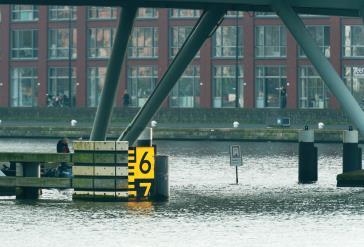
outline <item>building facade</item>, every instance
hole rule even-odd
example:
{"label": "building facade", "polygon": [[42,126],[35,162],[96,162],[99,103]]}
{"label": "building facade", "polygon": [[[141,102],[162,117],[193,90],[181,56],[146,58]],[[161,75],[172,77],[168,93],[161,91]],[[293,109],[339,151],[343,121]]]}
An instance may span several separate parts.
{"label": "building facade", "polygon": [[[119,9],[107,7],[87,7],[8,5],[0,5],[0,107],[96,107],[102,89],[119,15]],[[222,24],[200,50],[164,103],[164,107],[177,108],[273,108],[286,107],[291,109],[302,108],[337,108],[338,104],[291,35],[286,29],[278,17],[272,13],[233,12],[228,12]],[[175,56],[200,16],[201,10],[155,9],[139,9],[137,18],[127,52],[126,61],[121,69],[120,88],[118,93],[117,106],[122,107],[122,99],[126,90],[130,97],[130,107],[141,107],[145,102]],[[364,104],[364,27],[360,19],[322,16],[302,15],[303,20],[324,54],[331,62],[359,103]]]}

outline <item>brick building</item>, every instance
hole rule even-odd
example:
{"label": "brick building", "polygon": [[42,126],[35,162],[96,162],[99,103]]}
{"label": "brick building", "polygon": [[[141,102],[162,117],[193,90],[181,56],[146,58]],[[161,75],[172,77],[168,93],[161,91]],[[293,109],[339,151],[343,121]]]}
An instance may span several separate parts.
{"label": "brick building", "polygon": [[[117,8],[14,5],[0,5],[0,107],[46,107],[52,106],[93,107],[97,106],[105,75],[108,58],[110,54],[119,12]],[[287,30],[277,16],[271,13],[228,12],[222,24],[204,45],[171,93],[163,107],[204,108],[241,107],[248,108],[280,108],[284,97],[287,102],[287,108],[337,108],[338,104]],[[122,69],[117,105],[122,107],[122,97],[126,89],[131,97],[131,107],[141,107],[176,54],[196,22],[201,12],[197,10],[157,9],[140,9],[138,15],[127,53],[127,60]],[[360,19],[320,16],[302,15],[303,20],[326,56],[330,59],[332,64],[361,105],[364,97],[364,27]]]}

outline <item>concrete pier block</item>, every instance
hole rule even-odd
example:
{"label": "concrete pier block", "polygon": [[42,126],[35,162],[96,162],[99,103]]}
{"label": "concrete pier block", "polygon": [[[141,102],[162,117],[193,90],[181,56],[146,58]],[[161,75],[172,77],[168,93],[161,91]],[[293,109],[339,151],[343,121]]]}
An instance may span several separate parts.
{"label": "concrete pier block", "polygon": [[299,172],[298,177],[299,183],[312,183],[317,181],[318,177],[318,166],[317,149],[314,144],[314,131],[306,129],[299,132]]}
{"label": "concrete pier block", "polygon": [[104,201],[127,200],[128,196],[127,192],[128,188],[127,175],[128,177],[128,142],[100,141],[93,141],[95,142],[78,143],[75,148],[73,172],[74,177],[73,184],[75,191],[72,198],[77,199],[93,201],[96,200]]}
{"label": "concrete pier block", "polygon": [[169,173],[168,156],[162,156],[158,155],[156,157],[155,178],[153,195],[153,199],[159,201],[167,200],[168,199],[170,195],[169,180]]}
{"label": "concrete pier block", "polygon": [[[40,164],[38,163],[17,163],[16,166],[16,176],[19,177],[35,177],[40,178]],[[38,188],[34,188],[16,187],[16,198],[19,199],[38,199],[40,194],[40,189]]]}
{"label": "concrete pier block", "polygon": [[343,134],[343,171],[344,173],[348,172],[357,171],[362,169],[362,152],[358,145],[358,131],[354,130],[350,130],[348,131],[344,131]]}

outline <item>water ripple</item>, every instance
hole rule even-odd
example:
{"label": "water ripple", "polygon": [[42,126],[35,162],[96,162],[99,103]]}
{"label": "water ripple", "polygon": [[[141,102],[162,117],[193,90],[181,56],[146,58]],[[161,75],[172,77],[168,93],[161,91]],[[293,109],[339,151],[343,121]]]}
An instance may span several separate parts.
{"label": "water ripple", "polygon": [[[244,167],[239,168],[239,185],[232,185],[235,181],[235,169],[229,166],[228,148],[231,143],[225,142],[157,142],[158,150],[165,155],[169,155],[170,169],[171,199],[167,202],[117,203],[72,202],[72,190],[43,190],[42,200],[34,201],[16,201],[12,198],[1,198],[0,203],[0,247],[15,246],[57,247],[72,246],[151,246],[276,246],[361,246],[364,240],[362,223],[364,219],[364,188],[336,188],[336,175],[341,172],[341,157],[342,147],[338,145],[319,145],[319,180],[316,184],[302,185],[297,184],[298,159],[297,154],[298,144],[286,143],[238,143],[242,146]],[[0,151],[32,151],[47,152],[52,151],[55,144],[55,140],[26,140],[0,139]]]}

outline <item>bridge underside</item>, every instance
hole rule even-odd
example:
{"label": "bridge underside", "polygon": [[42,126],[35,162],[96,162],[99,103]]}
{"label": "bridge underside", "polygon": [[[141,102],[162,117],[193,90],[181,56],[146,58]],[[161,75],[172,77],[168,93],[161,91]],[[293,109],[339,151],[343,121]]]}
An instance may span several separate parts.
{"label": "bridge underside", "polygon": [[105,6],[122,6],[121,16],[108,66],[105,82],[91,135],[91,141],[100,141],[105,140],[117,91],[120,72],[135,18],[137,8],[142,7],[199,9],[205,10],[196,25],[193,29],[166,72],[147,101],[130,124],[122,134],[118,140],[128,141],[131,146],[149,123],[185,70],[203,44],[205,40],[209,38],[220,24],[226,12],[230,10],[251,11],[269,11],[276,12],[290,31],[328,87],[341,104],[343,109],[362,135],[364,135],[364,114],[358,103],[346,87],[343,81],[312,38],[298,14],[310,14],[329,15],[350,16],[355,17],[364,16],[364,2],[359,0],[237,0],[115,0],[4,0],[0,0],[0,4],[27,4],[50,5],[82,5]]}

